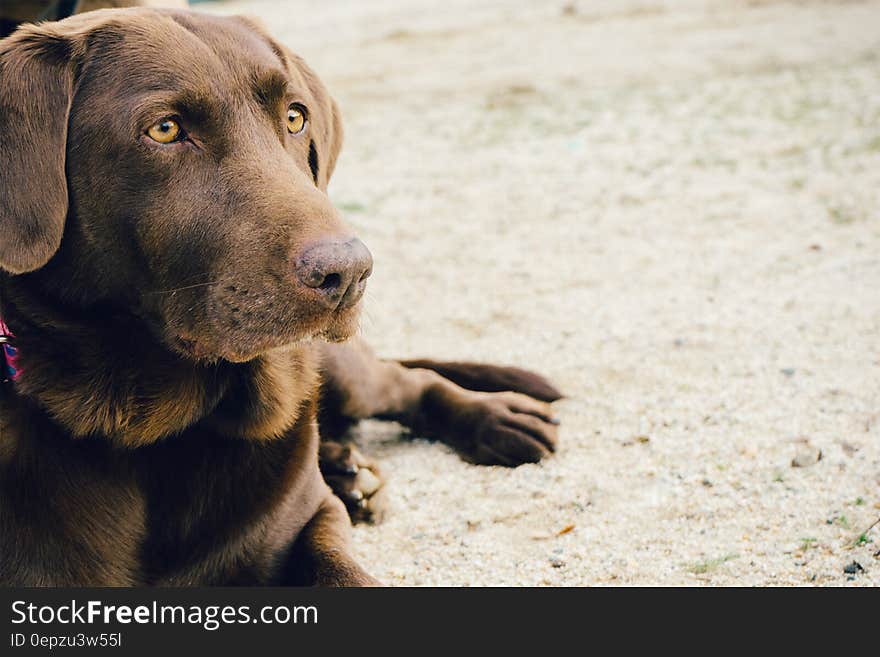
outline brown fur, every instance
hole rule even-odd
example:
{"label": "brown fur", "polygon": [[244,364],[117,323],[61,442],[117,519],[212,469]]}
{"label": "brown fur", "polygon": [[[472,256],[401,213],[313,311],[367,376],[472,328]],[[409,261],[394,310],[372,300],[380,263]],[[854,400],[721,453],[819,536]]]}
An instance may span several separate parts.
{"label": "brown fur", "polygon": [[[539,375],[520,369],[470,363],[465,365],[468,369],[468,390],[434,370],[453,372],[464,364],[422,361],[427,367],[415,367],[413,362],[379,361],[363,341],[353,338],[344,344],[330,344],[322,346],[322,360],[324,379],[320,420],[325,438],[342,433],[348,424],[370,417],[396,421],[412,429],[415,434],[446,442],[455,448],[462,456],[475,463],[513,466],[540,460],[555,450],[557,440],[556,421],[548,404],[528,395],[533,392],[541,392],[558,399],[562,395]],[[482,392],[494,387],[500,379],[511,385],[504,392]]]}
{"label": "brown fur", "polygon": [[432,360],[422,359],[401,361],[402,365],[408,368],[419,368],[432,370],[461,387],[476,391],[488,392],[517,391],[545,402],[552,402],[561,399],[563,395],[559,390],[543,377],[533,372],[519,368],[468,362],[440,362]]}
{"label": "brown fur", "polygon": [[[542,377],[522,370],[477,364],[379,361],[359,339],[336,345],[319,339],[344,339],[355,327],[357,308],[327,312],[291,276],[298,255],[316,240],[347,231],[324,194],[342,143],[340,113],[313,71],[246,18],[216,18],[181,12],[131,11],[93,14],[21,30],[0,44],[0,110],[0,149],[10,156],[1,171],[0,231],[0,314],[13,328],[23,374],[13,385],[0,386],[0,582],[22,584],[361,584],[374,582],[346,553],[348,518],[319,473],[316,413],[321,415],[320,471],[355,519],[376,519],[381,512],[382,480],[376,465],[341,440],[348,425],[368,416],[396,420],[420,434],[446,441],[474,462],[510,465],[539,460],[556,448],[556,424],[547,405],[516,391],[549,400],[560,396]],[[179,113],[194,143],[165,151],[143,141],[149,120]],[[308,139],[289,138],[276,127],[287,93],[310,109]],[[162,55],[174,51],[180,68]]]}
{"label": "brown fur", "polygon": [[[345,338],[355,327],[357,308],[329,311],[293,280],[293,261],[314,240],[348,234],[324,192],[342,140],[336,107],[313,72],[248,20],[139,9],[95,12],[59,22],[24,27],[0,43],[0,147],[8,156],[0,175],[0,314],[13,329],[23,376],[0,393],[0,583],[23,585],[218,584],[310,583],[362,584],[374,581],[346,555],[347,517],[319,474],[317,460],[316,399],[319,357],[310,337]],[[146,142],[145,127],[169,113],[177,115],[194,142],[165,147]],[[295,100],[309,108],[309,132],[301,137],[287,135],[283,124],[287,103]],[[313,172],[308,150],[316,150],[319,169]]]}

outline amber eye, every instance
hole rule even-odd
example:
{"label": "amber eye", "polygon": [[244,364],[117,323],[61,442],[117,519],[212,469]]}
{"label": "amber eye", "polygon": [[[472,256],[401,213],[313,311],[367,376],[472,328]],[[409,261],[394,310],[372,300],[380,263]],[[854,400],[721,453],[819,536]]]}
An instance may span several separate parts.
{"label": "amber eye", "polygon": [[304,107],[298,104],[293,104],[288,108],[287,115],[287,129],[292,134],[296,134],[300,132],[304,129],[306,122],[306,111]]}
{"label": "amber eye", "polygon": [[156,142],[163,144],[168,144],[178,140],[182,137],[182,131],[178,123],[173,119],[169,118],[158,122],[150,127],[147,131],[147,135]]}

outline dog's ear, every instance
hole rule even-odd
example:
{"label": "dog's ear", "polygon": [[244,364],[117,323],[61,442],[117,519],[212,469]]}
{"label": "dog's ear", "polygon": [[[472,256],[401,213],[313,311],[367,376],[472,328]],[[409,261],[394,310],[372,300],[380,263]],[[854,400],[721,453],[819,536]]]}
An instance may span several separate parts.
{"label": "dog's ear", "polygon": [[323,133],[322,139],[324,146],[325,158],[326,162],[323,168],[323,178],[319,177],[323,184],[318,185],[325,189],[335,168],[336,162],[342,147],[344,135],[340,111],[335,100],[324,89],[326,100],[323,108],[326,118],[326,127]]}
{"label": "dog's ear", "polygon": [[315,102],[309,104],[310,138],[308,162],[315,184],[325,192],[331,176],[335,168],[336,162],[342,147],[343,131],[339,108],[316,73],[297,55],[288,48],[273,39],[261,21],[250,16],[233,17],[252,30],[256,31],[271,47],[274,52],[286,65],[292,77],[305,83]]}
{"label": "dog's ear", "polygon": [[65,173],[65,157],[68,117],[73,87],[72,42],[56,29],[46,29],[38,25],[27,25],[0,42],[0,179],[0,268],[17,275],[42,267],[56,253],[61,240],[68,208],[68,197]]}

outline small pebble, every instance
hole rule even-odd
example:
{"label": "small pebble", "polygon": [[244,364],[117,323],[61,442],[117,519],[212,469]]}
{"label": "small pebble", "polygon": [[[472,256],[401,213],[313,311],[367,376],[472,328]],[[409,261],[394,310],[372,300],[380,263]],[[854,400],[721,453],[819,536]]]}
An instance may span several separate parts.
{"label": "small pebble", "polygon": [[844,567],[843,571],[847,574],[854,575],[860,572],[864,572],[864,568],[856,561],[851,562],[851,563]]}
{"label": "small pebble", "polygon": [[799,449],[794,458],[792,459],[791,466],[800,468],[812,466],[820,461],[822,457],[822,451],[819,449],[810,445],[805,445]]}
{"label": "small pebble", "polygon": [[565,565],[565,561],[560,557],[555,555],[550,557],[549,562],[553,568],[561,568]]}
{"label": "small pebble", "polygon": [[842,441],[839,443],[844,453],[848,456],[852,456],[859,451],[859,447],[845,441]]}

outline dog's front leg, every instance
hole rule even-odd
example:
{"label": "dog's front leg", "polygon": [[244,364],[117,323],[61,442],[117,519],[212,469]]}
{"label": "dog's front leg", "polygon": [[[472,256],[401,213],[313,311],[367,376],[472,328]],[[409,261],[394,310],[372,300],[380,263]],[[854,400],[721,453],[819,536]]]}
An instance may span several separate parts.
{"label": "dog's front leg", "polygon": [[291,551],[282,584],[297,586],[322,586],[345,587],[374,586],[381,585],[378,581],[363,570],[350,554],[350,522],[345,507],[339,499],[328,492],[327,498],[314,516],[298,536]]}
{"label": "dog's front leg", "polygon": [[[322,348],[324,379],[321,410],[321,427],[330,426],[344,426],[344,420],[351,421],[372,417],[397,421],[413,430],[415,434],[443,441],[452,446],[466,458],[480,464],[497,464],[511,466],[538,461],[556,449],[557,422],[548,403],[524,393],[529,391],[546,399],[558,398],[560,394],[539,376],[523,370],[476,364],[446,364],[425,361],[427,367],[414,367],[415,363],[404,363],[379,360],[362,340],[355,339],[342,344],[328,344]],[[439,373],[445,365],[449,366],[449,376],[460,376],[463,383],[477,389],[466,389]]]}

